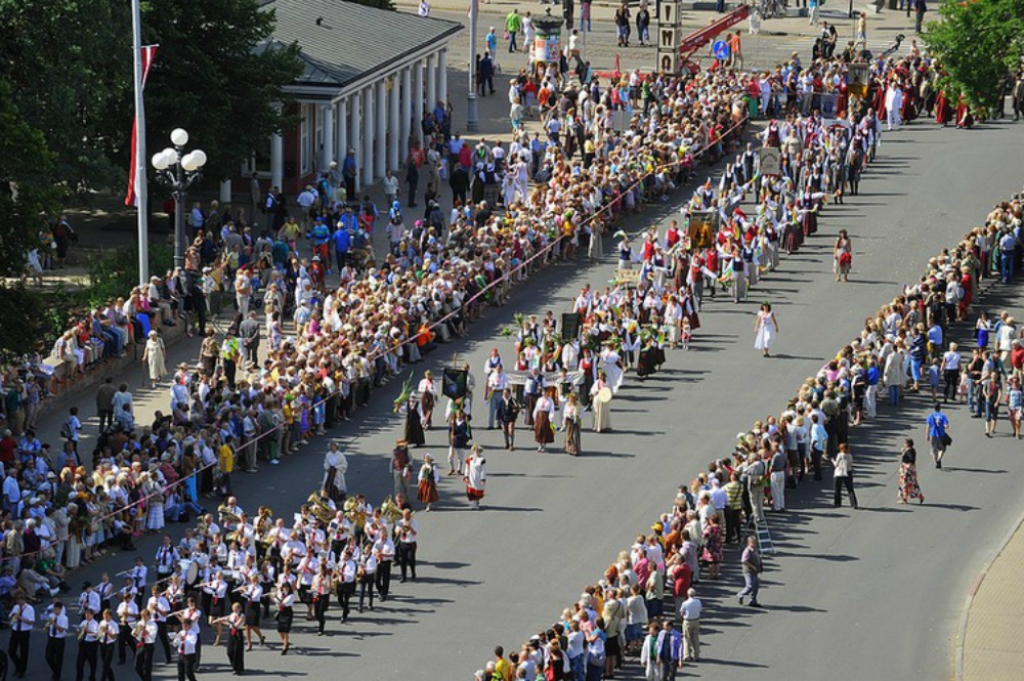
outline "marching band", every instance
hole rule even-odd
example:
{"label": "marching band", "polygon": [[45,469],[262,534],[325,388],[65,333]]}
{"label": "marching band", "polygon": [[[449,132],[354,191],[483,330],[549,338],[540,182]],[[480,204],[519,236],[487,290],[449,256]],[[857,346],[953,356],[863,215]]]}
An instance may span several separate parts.
{"label": "marching band", "polygon": [[[313,493],[290,523],[275,517],[269,507],[260,507],[253,521],[231,496],[218,510],[217,519],[208,513],[176,546],[166,535],[150,566],[140,555],[132,568],[116,574],[124,583],[118,591],[106,573],[97,585],[86,582],[77,600],[77,625],[70,624],[68,610],[58,598],[45,609],[46,661],[53,679],[59,679],[63,670],[66,638],[73,625],[77,640],[76,677],[95,679],[99,670],[102,681],[113,681],[115,647],[118,666],[126,663],[130,651],[138,678],[151,681],[156,647],[162,648],[166,664],[171,664],[173,648],[177,652],[178,678],[194,680],[202,662],[202,626],[205,621],[214,632],[213,646],[219,646],[226,633],[227,653],[233,674],[245,673],[245,653],[252,650],[254,633],[261,647],[266,639],[259,625],[274,609],[282,656],[290,651],[295,608],[302,602],[319,635],[324,635],[333,594],[341,611],[341,623],[349,621],[353,598],[358,590],[358,610],[373,609],[375,597],[384,603],[390,595],[392,564],[399,563],[403,582],[414,578],[418,525],[406,497],[388,498],[376,509],[362,497],[334,499],[327,488]],[[25,675],[36,612],[22,596],[10,612],[11,638],[9,649],[16,679]],[[156,573],[156,582],[146,584],[151,570]]]}

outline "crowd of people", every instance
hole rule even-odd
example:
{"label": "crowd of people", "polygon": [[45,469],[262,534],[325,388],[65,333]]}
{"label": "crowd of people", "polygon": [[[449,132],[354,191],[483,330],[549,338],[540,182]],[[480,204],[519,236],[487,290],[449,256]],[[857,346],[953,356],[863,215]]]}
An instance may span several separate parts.
{"label": "crowd of people", "polygon": [[[233,496],[232,475],[272,464],[367,404],[372,393],[449,339],[463,335],[484,306],[505,304],[512,286],[546,263],[600,256],[609,227],[687,182],[702,162],[731,158],[719,183],[700,186],[685,210],[689,225],[618,241],[620,270],[639,270],[635,283],[600,292],[584,289],[573,305],[581,332],[563,341],[557,324],[524,325],[514,369],[532,374],[579,372],[582,384],[556,383],[554,396],[536,378],[523,393],[526,416],[541,450],[553,441],[554,410],[562,404],[567,451],[581,453],[580,415],[592,407],[598,432],[611,427],[606,390],[614,395],[626,368],[646,376],[664,361],[666,348],[687,346],[706,297],[727,286],[736,300],[814,231],[821,206],[852,191],[881,134],[881,117],[865,103],[842,110],[844,121],[828,126],[812,100],[809,116],[785,90],[763,99],[759,77],[720,70],[682,79],[660,76],[622,87],[591,78],[583,86],[561,79],[549,94],[546,139],[521,137],[508,146],[448,139],[436,114],[423,124],[423,144],[413,143],[408,165],[427,168],[426,194],[410,182],[409,196],[380,211],[366,198],[307,200],[300,216],[288,216],[273,190],[265,205],[269,224],[258,236],[242,211],[193,213],[194,240],[183,267],[92,314],[85,341],[73,332],[57,355],[80,366],[91,351],[119,353],[131,342],[145,343],[147,372],[155,385],[170,380],[169,408],[150,424],[136,424],[130,388],[106,382],[96,394],[103,427],[89,467],[78,447],[82,424],[72,409],[56,456],[36,438],[20,398],[36,381],[16,368],[4,375],[6,433],[3,442],[5,531],[0,596],[12,598],[21,626],[11,640],[16,670],[24,674],[32,605],[67,591],[67,571],[97,559],[111,545],[129,551],[142,533],[163,533],[168,521],[203,519],[177,546],[168,538],[155,557],[160,583],[145,601],[146,560],[127,571],[122,589],[106,579],[79,606],[82,622],[114,622],[84,626],[82,666],[116,640],[141,644],[136,660],[141,678],[150,674],[154,643],[167,647],[167,619],[183,619],[180,636],[197,635],[203,618],[218,632],[225,623],[233,670],[244,671],[244,653],[271,603],[277,603],[283,653],[288,651],[293,609],[303,602],[322,634],[332,593],[339,599],[344,621],[357,587],[363,600],[389,596],[391,561],[415,578],[416,524],[407,487],[413,465],[404,441],[393,452],[394,500],[375,507],[347,492],[344,455],[334,448],[326,456],[324,482],[292,522],[265,512],[246,514]],[[611,589],[628,589],[654,618],[662,614],[635,577],[645,559],[658,591],[686,570],[699,580],[698,559],[717,566],[724,542],[742,539],[742,519],[759,515],[758,464],[777,508],[802,459],[783,457],[779,487],[778,440],[814,420],[813,401],[802,398],[781,421],[769,421],[744,440],[745,463],[719,462],[626,557],[607,581]],[[614,669],[622,651],[636,648],[637,621],[617,649],[618,632],[598,625],[606,608],[639,614],[638,601],[595,589],[564,622],[565,631],[583,632],[593,653],[584,666]],[[167,372],[159,327],[181,322],[204,337],[198,363]],[[763,173],[761,150],[739,147],[750,114],[785,117],[766,126],[762,145],[779,151],[779,172]],[[483,490],[482,456],[451,453],[449,470],[466,477],[469,500],[479,502]],[[206,301],[217,292],[233,300],[238,313],[221,338],[205,322]],[[426,459],[417,476],[420,501],[430,505],[440,472]],[[515,418],[501,405],[505,387],[487,395],[514,448]],[[841,388],[853,354],[819,390],[822,414],[832,417],[828,381]],[[872,65],[882,82],[916,64],[912,57]],[[829,438],[822,450],[842,460],[839,423],[819,419]],[[760,562],[753,545],[744,555],[753,604]],[[440,209],[440,176],[447,175],[456,203],[447,217]],[[412,421],[430,428],[420,389]],[[53,607],[48,637],[60,638],[61,607]],[[387,231],[388,253],[375,253],[373,231]],[[450,419],[452,450],[459,449],[457,404]],[[205,499],[222,498],[217,518],[204,509]],[[615,111],[631,113],[627,127],[614,128]],[[578,671],[578,635],[566,660]],[[670,626],[657,635],[658,643],[678,640]],[[422,219],[408,213],[420,197],[425,205]],[[557,646],[558,636],[546,636],[534,649]],[[191,666],[199,665],[202,637],[197,636]],[[739,206],[750,195],[757,204],[748,216]],[[706,217],[715,228],[698,233],[695,224]],[[315,254],[307,259],[299,251],[305,237]]]}
{"label": "crowd of people", "polygon": [[[759,608],[760,575],[764,568],[758,539],[750,530],[765,523],[766,513],[784,513],[795,490],[822,480],[830,467],[836,507],[841,506],[844,490],[853,509],[857,509],[853,429],[878,417],[879,394],[887,395],[890,408],[897,409],[908,394],[921,393],[935,402],[924,428],[933,463],[938,470],[952,441],[944,404],[966,403],[973,417],[985,419],[986,435],[994,435],[1000,410],[1007,408],[1012,437],[1019,438],[1023,408],[1021,382],[1024,365],[1024,330],[1006,310],[993,320],[982,310],[971,323],[982,286],[998,280],[1008,284],[1024,261],[1024,196],[1024,192],[996,205],[981,227],[970,229],[959,243],[930,259],[924,274],[864,322],[862,330],[812,377],[808,378],[778,416],[769,415],[739,436],[732,455],[710,462],[705,470],[680,488],[670,511],[658,515],[651,526],[603,572],[557,620],[507,656],[502,646],[475,677],[479,681],[508,681],[512,679],[557,679],[592,681],[613,677],[628,655],[637,658],[647,680],[674,678],[686,661],[700,661],[700,620],[705,607],[698,596],[700,582],[718,580],[728,544],[737,545],[731,556],[745,581],[736,599]],[[907,438],[894,459],[899,471],[896,503],[925,502],[917,474],[918,457],[913,438]],[[971,359],[964,358],[954,337],[974,339]]]}

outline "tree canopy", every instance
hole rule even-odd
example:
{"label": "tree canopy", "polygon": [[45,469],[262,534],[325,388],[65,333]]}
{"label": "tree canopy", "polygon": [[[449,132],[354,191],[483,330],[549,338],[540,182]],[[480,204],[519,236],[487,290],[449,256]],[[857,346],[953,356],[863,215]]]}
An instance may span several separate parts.
{"label": "tree canopy", "polygon": [[151,68],[146,88],[147,133],[148,149],[155,151],[169,145],[168,134],[179,126],[190,132],[190,148],[203,148],[209,160],[204,172],[210,178],[220,179],[237,175],[241,164],[252,156],[253,150],[265,145],[273,132],[285,127],[291,122],[273,105],[283,99],[281,88],[295,79],[303,71],[296,44],[257,50],[272,34],[275,20],[273,10],[263,11],[256,0],[163,0],[142,6],[145,41],[159,45],[156,59]]}
{"label": "tree canopy", "polygon": [[1024,53],[1024,0],[984,0],[976,2],[960,2],[956,0],[945,0],[939,8],[940,20],[928,23],[924,39],[930,51],[939,61],[944,85],[965,96],[973,105],[990,108],[999,104],[1005,79],[1021,67],[1021,58]]}

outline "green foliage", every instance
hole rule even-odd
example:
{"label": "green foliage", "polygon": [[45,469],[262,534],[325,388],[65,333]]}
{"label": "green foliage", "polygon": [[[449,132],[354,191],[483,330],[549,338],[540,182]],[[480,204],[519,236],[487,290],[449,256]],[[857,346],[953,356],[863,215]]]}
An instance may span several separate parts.
{"label": "green foliage", "polygon": [[42,214],[55,208],[56,194],[48,178],[53,159],[42,133],[26,122],[12,100],[12,88],[0,77],[0,276],[17,276],[23,273],[26,253],[36,244],[38,231],[44,226]]}
{"label": "green foliage", "polygon": [[[93,307],[104,304],[119,297],[126,297],[139,282],[138,259],[138,248],[122,249],[104,251],[97,255],[90,257],[87,266],[89,285],[84,294],[82,302]],[[149,247],[149,259],[150,269],[154,276],[161,276],[173,266],[173,248],[163,244],[156,244]]]}
{"label": "green foliage", "polygon": [[931,53],[939,60],[943,85],[949,89],[953,102],[961,92],[973,105],[987,108],[994,107],[1000,100],[1004,79],[1019,68],[1024,47],[1024,0],[986,0],[963,3],[953,0],[946,0],[939,8],[941,20],[928,24],[924,39]]}
{"label": "green foliage", "polygon": [[45,320],[47,309],[46,303],[41,293],[30,290],[20,284],[9,286],[0,283],[0,317],[3,321],[0,325],[0,352],[18,355],[39,350],[42,346],[37,346],[47,325]]}
{"label": "green foliage", "polygon": [[189,148],[203,148],[209,160],[204,172],[207,178],[218,179],[236,175],[242,163],[251,157],[252,151],[265,145],[273,132],[289,127],[293,122],[274,107],[274,103],[287,101],[281,89],[303,71],[296,45],[253,51],[271,36],[275,20],[273,11],[261,11],[257,0],[163,0],[143,5],[143,23],[146,42],[159,44],[157,57],[150,71],[146,94],[148,150],[156,151],[169,145],[168,134],[179,126],[190,132]]}
{"label": "green foliage", "polygon": [[121,183],[124,175],[120,160],[114,160],[119,143],[125,146],[130,131],[132,66],[129,3],[106,0],[0,0],[0,25],[4,28],[0,44],[0,77],[11,83],[15,99],[24,117],[42,132],[50,148],[55,152],[53,178],[84,198],[89,187],[103,187]]}

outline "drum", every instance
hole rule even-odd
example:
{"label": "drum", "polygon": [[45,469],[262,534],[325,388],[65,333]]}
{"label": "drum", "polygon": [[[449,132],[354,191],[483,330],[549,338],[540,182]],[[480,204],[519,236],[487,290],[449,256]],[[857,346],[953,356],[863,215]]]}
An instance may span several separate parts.
{"label": "drum", "polygon": [[200,572],[200,567],[197,561],[190,559],[183,559],[179,561],[180,573],[184,584],[188,587],[193,587],[198,583]]}

